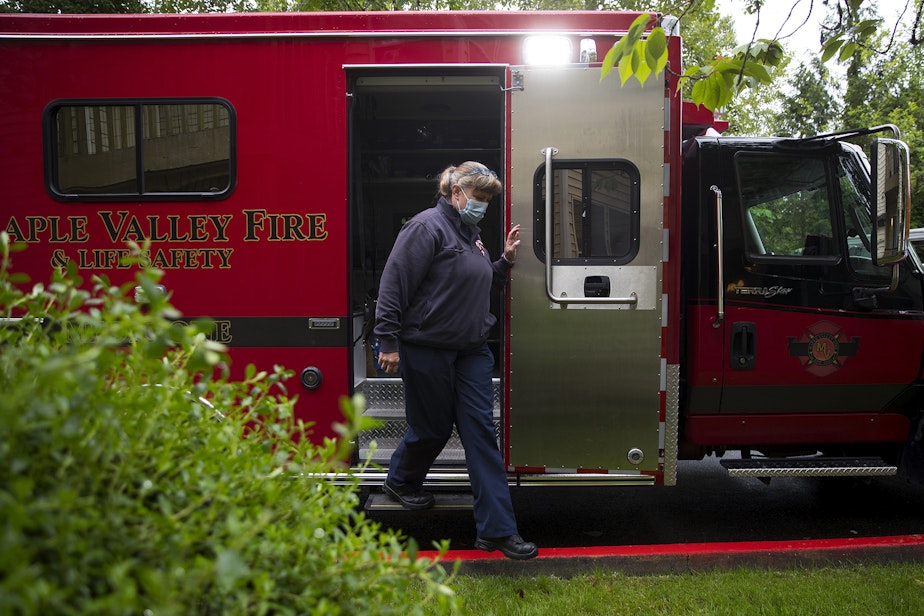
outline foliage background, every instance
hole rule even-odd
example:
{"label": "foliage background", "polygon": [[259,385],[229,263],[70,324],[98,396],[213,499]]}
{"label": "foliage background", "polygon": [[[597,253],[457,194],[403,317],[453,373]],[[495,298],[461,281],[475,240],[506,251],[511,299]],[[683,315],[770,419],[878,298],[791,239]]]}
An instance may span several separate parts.
{"label": "foliage background", "polygon": [[[366,518],[359,509],[355,485],[338,486],[322,477],[345,469],[342,460],[357,427],[355,405],[343,404],[351,421],[341,426],[342,438],[314,446],[306,436],[311,427],[293,423],[292,400],[285,395],[286,372],[259,373],[250,366],[243,382],[226,381],[223,349],[204,337],[209,324],[174,325],[166,318],[179,316],[153,288],[158,273],[143,271],[138,281],[152,301],[146,305],[133,302],[134,284],[114,288],[104,279],[93,279],[85,292],[73,271],[60,274],[49,284],[35,284],[27,293],[19,290],[23,277],[10,272],[11,250],[6,234],[0,232],[0,391],[0,603],[3,614],[395,614],[420,613],[425,603],[440,612],[451,610],[455,601],[446,571],[432,561],[416,559],[416,546]],[[409,603],[407,589],[425,592]]]}

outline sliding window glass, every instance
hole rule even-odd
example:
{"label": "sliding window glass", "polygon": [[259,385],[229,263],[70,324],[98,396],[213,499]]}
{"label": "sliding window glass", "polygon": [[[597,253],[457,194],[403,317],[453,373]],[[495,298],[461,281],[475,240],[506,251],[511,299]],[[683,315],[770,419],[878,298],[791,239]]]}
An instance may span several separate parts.
{"label": "sliding window glass", "polygon": [[49,106],[45,113],[46,181],[49,192],[58,199],[144,200],[149,199],[214,199],[227,197],[233,189],[235,180],[235,116],[229,102],[219,99],[59,101]]}
{"label": "sliding window glass", "polygon": [[[551,226],[552,231],[551,256],[557,262],[605,263],[624,264],[632,261],[638,252],[639,232],[639,175],[635,166],[625,161],[554,161],[552,169]],[[534,195],[536,230],[536,255],[544,260],[546,251],[545,238],[547,203],[545,167],[540,167],[534,178]]]}

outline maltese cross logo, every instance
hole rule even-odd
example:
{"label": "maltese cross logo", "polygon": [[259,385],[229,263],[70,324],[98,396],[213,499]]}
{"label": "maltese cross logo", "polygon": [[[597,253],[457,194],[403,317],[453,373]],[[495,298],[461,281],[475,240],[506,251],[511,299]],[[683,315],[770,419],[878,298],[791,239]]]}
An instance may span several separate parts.
{"label": "maltese cross logo", "polygon": [[788,337],[788,346],[790,355],[798,357],[803,367],[810,373],[820,377],[826,377],[840,370],[844,365],[848,357],[856,355],[859,350],[859,337],[849,338],[839,326],[828,321],[820,321],[807,328],[798,339],[794,337]]}

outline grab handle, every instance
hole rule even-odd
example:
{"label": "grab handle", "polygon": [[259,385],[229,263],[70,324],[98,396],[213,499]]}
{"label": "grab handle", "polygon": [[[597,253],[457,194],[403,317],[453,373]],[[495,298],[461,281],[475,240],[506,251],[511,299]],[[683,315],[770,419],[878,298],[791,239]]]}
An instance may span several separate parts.
{"label": "grab handle", "polygon": [[716,217],[716,226],[717,276],[717,314],[716,319],[712,324],[714,328],[719,328],[724,320],[725,316],[724,295],[724,243],[723,239],[724,235],[723,228],[723,197],[722,192],[715,184],[709,188],[714,192],[715,197]]}

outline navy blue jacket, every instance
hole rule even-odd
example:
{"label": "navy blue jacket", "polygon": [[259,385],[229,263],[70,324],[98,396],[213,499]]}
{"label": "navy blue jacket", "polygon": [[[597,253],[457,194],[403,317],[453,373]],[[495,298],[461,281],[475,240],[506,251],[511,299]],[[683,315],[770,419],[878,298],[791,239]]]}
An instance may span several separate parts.
{"label": "navy blue jacket", "polygon": [[399,351],[399,340],[419,345],[458,350],[473,348],[484,343],[496,319],[490,311],[490,296],[492,289],[505,286],[511,265],[503,258],[493,262],[481,241],[478,226],[462,224],[459,212],[442,196],[434,207],[419,213],[405,223],[398,235],[383,272],[379,289],[374,332],[380,339],[380,353]]}

